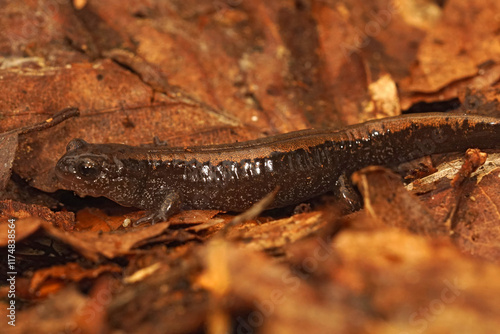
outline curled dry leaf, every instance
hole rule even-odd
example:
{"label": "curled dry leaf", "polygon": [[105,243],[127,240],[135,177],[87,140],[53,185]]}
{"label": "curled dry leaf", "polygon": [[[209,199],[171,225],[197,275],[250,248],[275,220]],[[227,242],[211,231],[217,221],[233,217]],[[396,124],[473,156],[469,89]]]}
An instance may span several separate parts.
{"label": "curled dry leaf", "polygon": [[93,268],[83,268],[77,263],[67,263],[64,265],[58,266],[54,266],[36,271],[33,276],[30,283],[30,292],[35,293],[47,280],[58,280],[70,282],[78,282],[84,279],[94,279],[103,274],[104,273],[119,273],[123,270],[118,265],[112,264],[103,265]]}
{"label": "curled dry leaf", "polygon": [[0,134],[0,192],[1,198],[4,198],[3,194],[11,175],[11,171],[17,149],[18,141],[19,140],[18,136],[21,135],[38,131],[42,131],[58,124],[69,118],[74,117],[79,115],[79,112],[77,108],[67,108],[58,112],[43,122],[27,126],[20,127]]}
{"label": "curled dry leaf", "polygon": [[433,213],[418,198],[407,191],[402,184],[400,176],[387,169],[380,167],[369,167],[357,172],[353,175],[353,180],[362,193],[366,212],[373,218],[386,226],[398,227],[409,230],[418,234],[438,236],[446,236],[449,232],[449,227],[445,226],[443,222],[438,222],[434,217]]}
{"label": "curled dry leaf", "polygon": [[[28,236],[28,232],[32,233],[40,229],[46,233],[49,237],[57,239],[71,247],[86,258],[92,261],[98,261],[101,257],[112,258],[126,255],[132,253],[135,248],[148,243],[148,241],[157,237],[164,233],[172,233],[172,237],[163,237],[168,238],[172,241],[176,240],[176,231],[168,232],[169,224],[165,223],[161,223],[151,226],[130,231],[126,231],[122,230],[97,234],[94,232],[69,232],[58,229],[45,221],[35,217],[16,220],[16,229],[23,231],[27,231],[20,235],[24,237]],[[187,237],[183,237],[185,241]]]}
{"label": "curled dry leaf", "polygon": [[465,161],[460,170],[452,181],[452,186],[456,187],[468,177],[481,166],[486,162],[487,157],[486,153],[482,152],[478,149],[470,149],[466,151]]}

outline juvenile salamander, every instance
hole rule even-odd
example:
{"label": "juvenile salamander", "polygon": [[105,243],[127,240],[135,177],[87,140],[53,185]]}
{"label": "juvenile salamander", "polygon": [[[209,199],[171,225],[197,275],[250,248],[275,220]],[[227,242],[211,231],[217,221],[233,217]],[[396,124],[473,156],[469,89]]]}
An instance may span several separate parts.
{"label": "juvenile salamander", "polygon": [[298,131],[250,141],[230,144],[190,147],[136,147],[119,144],[90,144],[81,139],[74,139],[68,144],[66,153],[56,164],[56,174],[62,186],[81,195],[104,196],[122,205],[148,210],[151,214],[141,219],[137,223],[147,221],[153,223],[163,220],[182,209],[217,209],[227,211],[244,211],[279,186],[279,191],[270,208],[281,207],[302,202],[336,188],[340,175],[348,176],[358,169],[371,165],[395,166],[399,163],[436,153],[464,151],[468,148],[492,149],[500,147],[500,119],[482,116],[430,113],[387,118],[350,126],[342,130],[324,129]]}

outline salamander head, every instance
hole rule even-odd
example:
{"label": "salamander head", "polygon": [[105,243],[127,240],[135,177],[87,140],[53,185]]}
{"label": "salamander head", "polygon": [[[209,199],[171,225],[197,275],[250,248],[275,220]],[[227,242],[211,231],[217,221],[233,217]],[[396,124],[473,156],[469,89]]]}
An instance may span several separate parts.
{"label": "salamander head", "polygon": [[128,180],[125,176],[124,164],[118,159],[114,153],[123,145],[113,144],[104,145],[102,144],[89,144],[81,139],[73,139],[67,146],[65,155],[60,158],[56,165],[55,173],[60,183],[65,189],[74,191],[81,196],[91,195],[96,197],[101,196],[107,197],[119,203],[126,202],[129,195],[130,189],[127,184]]}

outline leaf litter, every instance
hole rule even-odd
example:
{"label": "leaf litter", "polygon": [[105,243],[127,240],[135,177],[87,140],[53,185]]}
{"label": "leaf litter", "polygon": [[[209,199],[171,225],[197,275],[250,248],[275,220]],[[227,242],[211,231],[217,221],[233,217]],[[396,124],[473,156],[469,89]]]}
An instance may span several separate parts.
{"label": "leaf litter", "polygon": [[[235,142],[311,127],[346,125],[407,110],[432,111],[442,108],[499,116],[499,84],[498,3],[493,0],[480,2],[451,0],[443,4],[431,1],[270,1],[136,1],[125,4],[111,1],[77,1],[65,3],[43,0],[33,4],[10,1],[2,2],[0,84],[0,185],[4,191],[0,205],[0,246],[7,246],[7,219],[16,218],[16,260],[19,267],[16,327],[8,328],[11,333],[74,331],[97,333],[120,331],[160,333],[285,332],[393,333],[494,332],[499,328],[498,282],[500,178],[497,153],[488,151],[488,159],[481,167],[483,151],[454,163],[436,156],[420,162],[421,171],[410,166],[411,185],[404,188],[401,175],[374,166],[359,172],[355,177],[365,204],[363,210],[347,215],[327,197],[312,202],[312,211],[291,215],[289,211],[249,214],[236,225],[233,214],[214,211],[184,211],[167,222],[133,229],[125,223],[144,214],[111,208],[104,202],[77,199],[70,193],[60,193],[52,170],[70,138],[80,137],[90,142],[119,142],[135,145],[150,144],[155,136],[173,146]],[[21,127],[42,122],[67,106],[79,107],[81,115],[52,128],[19,135]],[[41,203],[30,193],[18,196],[27,186],[46,192]],[[8,285],[0,287],[7,294]]]}

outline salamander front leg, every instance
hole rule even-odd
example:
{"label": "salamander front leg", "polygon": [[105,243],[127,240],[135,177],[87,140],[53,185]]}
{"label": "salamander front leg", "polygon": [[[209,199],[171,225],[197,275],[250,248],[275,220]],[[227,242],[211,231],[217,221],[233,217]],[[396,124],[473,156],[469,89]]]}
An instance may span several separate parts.
{"label": "salamander front leg", "polygon": [[167,221],[168,218],[174,214],[180,211],[180,207],[181,203],[179,194],[174,191],[167,194],[164,199],[159,208],[156,210],[137,220],[134,224],[135,227],[143,223],[147,223],[154,224],[161,221]]}

